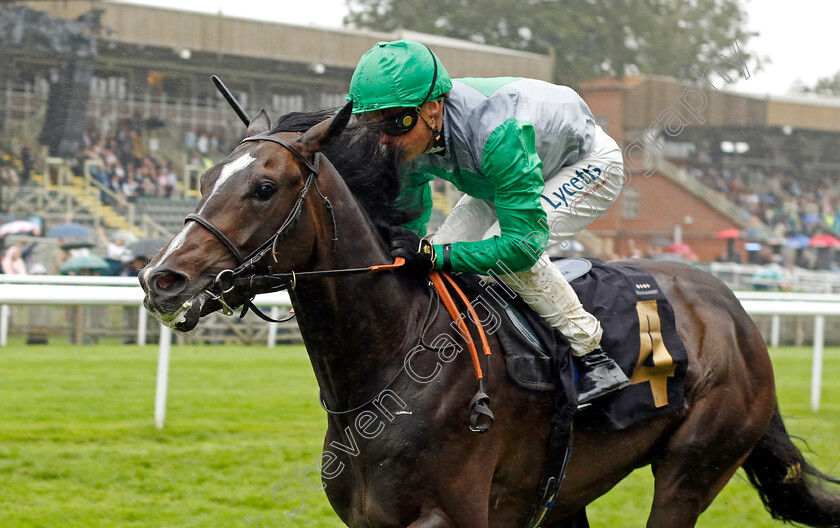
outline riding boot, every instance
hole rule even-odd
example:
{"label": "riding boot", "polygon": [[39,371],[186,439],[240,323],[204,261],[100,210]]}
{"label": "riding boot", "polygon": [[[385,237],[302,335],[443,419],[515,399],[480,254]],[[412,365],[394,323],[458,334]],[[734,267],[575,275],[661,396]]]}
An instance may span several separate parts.
{"label": "riding boot", "polygon": [[631,382],[612,358],[608,357],[599,345],[592,352],[576,357],[579,376],[576,386],[578,394],[578,405],[585,404],[595,399],[614,391],[628,386]]}
{"label": "riding boot", "polygon": [[577,385],[580,405],[602,395],[621,388],[631,383],[614,361],[603,353],[599,345],[602,335],[602,329],[598,320],[583,308],[575,292],[568,283],[563,275],[544,254],[533,267],[522,272],[506,274],[501,276],[502,281],[518,294],[537,313],[568,338],[572,351],[572,355],[577,359],[581,378]]}

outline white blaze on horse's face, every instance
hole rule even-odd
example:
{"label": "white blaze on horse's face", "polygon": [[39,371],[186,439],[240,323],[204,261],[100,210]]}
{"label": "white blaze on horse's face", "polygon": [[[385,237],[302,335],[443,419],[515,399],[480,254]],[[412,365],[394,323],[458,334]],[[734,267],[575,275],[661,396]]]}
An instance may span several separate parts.
{"label": "white blaze on horse's face", "polygon": [[147,267],[143,273],[145,282],[148,284],[151,274],[159,268],[173,252],[179,249],[183,246],[184,241],[189,233],[195,226],[195,222],[190,222],[184,226],[181,230],[170,242],[164,254],[157,260],[157,264],[153,267]]}
{"label": "white blaze on horse's face", "polygon": [[221,169],[221,173],[216,181],[212,190],[205,198],[205,203],[198,212],[199,216],[203,213],[208,204],[222,188],[225,182],[233,176],[246,168],[257,159],[249,153],[245,153],[238,158],[228,163]]}
{"label": "white blaze on horse's face", "polygon": [[[226,181],[232,177],[245,169],[256,160],[250,153],[245,153],[236,159],[228,163],[222,168],[221,173],[210,192],[206,197],[204,204],[198,212],[198,214],[202,214],[210,201],[221,189]],[[144,279],[148,282],[152,274],[161,266],[165,263],[167,258],[174,252],[182,247],[187,236],[196,225],[193,221],[183,227],[182,229],[170,243],[164,254],[158,259],[155,267],[147,267],[144,273]]]}

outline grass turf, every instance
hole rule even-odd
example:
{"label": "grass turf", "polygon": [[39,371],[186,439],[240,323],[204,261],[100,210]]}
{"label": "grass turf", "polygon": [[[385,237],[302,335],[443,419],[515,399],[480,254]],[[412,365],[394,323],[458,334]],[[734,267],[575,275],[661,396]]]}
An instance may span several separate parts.
{"label": "grass turf", "polygon": [[[327,419],[317,403],[317,389],[304,348],[298,345],[277,348],[192,346],[172,348],[166,428],[158,431],[152,424],[157,352],[156,346],[141,347],[103,344],[81,347],[71,345],[25,346],[15,341],[0,354],[0,527],[174,527],[297,526],[318,527],[341,526],[324,496],[299,483],[274,491],[275,486],[312,466],[320,450]],[[772,352],[782,410],[791,433],[806,439],[812,451],[808,457],[823,470],[840,474],[840,454],[835,450],[840,410],[840,349],[827,349],[822,410],[816,415],[809,410],[810,349],[785,348]],[[644,526],[652,496],[652,481],[648,468],[636,472],[588,509],[592,528]],[[740,472],[701,519],[700,527],[779,527],[762,508],[755,492]],[[295,487],[302,491],[281,505],[272,499],[287,497]],[[307,502],[296,518],[286,515],[300,506],[305,495]]]}

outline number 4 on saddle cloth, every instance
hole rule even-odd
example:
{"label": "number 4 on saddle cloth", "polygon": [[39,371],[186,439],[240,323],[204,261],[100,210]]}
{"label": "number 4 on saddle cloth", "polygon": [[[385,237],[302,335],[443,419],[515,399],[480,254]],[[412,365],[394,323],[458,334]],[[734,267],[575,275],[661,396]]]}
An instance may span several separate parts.
{"label": "number 4 on saddle cloth", "polygon": [[[650,273],[637,267],[610,265],[596,259],[568,259],[555,261],[577,294],[585,309],[599,320],[603,329],[602,348],[620,367],[631,380],[630,386],[594,400],[591,406],[579,411],[576,419],[578,424],[597,429],[623,429],[632,425],[681,410],[684,404],[683,380],[687,369],[688,358],[685,348],[677,333],[673,309]],[[566,392],[573,391],[575,375],[568,340],[536,314],[519,297],[511,298],[500,284],[476,283],[465,275],[458,278],[467,291],[482,289],[492,294],[481,296],[501,315],[498,336],[504,348],[508,373],[519,386],[529,390]]]}

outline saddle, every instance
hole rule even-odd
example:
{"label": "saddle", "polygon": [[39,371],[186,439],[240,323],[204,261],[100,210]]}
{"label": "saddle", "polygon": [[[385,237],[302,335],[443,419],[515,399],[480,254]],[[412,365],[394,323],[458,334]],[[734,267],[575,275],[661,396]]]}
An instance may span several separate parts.
{"label": "saddle", "polygon": [[[650,419],[680,411],[684,405],[683,381],[688,361],[686,350],[677,333],[673,309],[650,273],[637,267],[609,265],[597,259],[566,258],[554,261],[577,294],[584,307],[600,321],[604,332],[601,345],[631,379],[632,385],[593,401],[591,406],[578,412],[575,422],[591,428],[619,430]],[[574,361],[567,361],[571,350],[568,340],[528,307],[518,296],[512,298],[500,295],[482,295],[482,299],[495,298],[492,308],[503,315],[497,333],[504,350],[508,374],[515,383],[524,389],[543,392],[565,392],[570,389],[559,385],[575,380]],[[462,275],[457,278],[467,290],[483,289],[488,292],[491,287],[474,277]],[[573,376],[564,375],[563,368],[573,368]],[[503,289],[496,284],[497,294]]]}

